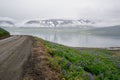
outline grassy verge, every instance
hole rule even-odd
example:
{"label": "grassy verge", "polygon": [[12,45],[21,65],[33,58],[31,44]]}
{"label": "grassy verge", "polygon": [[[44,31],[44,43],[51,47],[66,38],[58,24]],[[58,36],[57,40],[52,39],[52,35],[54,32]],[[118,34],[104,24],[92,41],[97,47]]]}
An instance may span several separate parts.
{"label": "grassy verge", "polygon": [[9,32],[5,31],[4,29],[0,28],[0,38],[3,38],[9,36]]}
{"label": "grassy verge", "polygon": [[53,57],[49,59],[49,61],[51,65],[51,67],[57,71],[58,71],[64,76],[63,80],[120,80],[120,57],[116,56],[113,56],[111,52],[104,50],[94,50],[89,51],[77,50],[73,48],[71,48],[61,45],[53,43],[47,41],[41,40],[44,44],[48,52],[48,53]]}

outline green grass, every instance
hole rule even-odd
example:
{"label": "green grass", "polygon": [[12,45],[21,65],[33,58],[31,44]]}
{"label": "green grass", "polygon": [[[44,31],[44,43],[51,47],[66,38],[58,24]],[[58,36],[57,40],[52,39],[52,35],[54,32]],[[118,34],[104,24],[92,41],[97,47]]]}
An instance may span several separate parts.
{"label": "green grass", "polygon": [[42,40],[42,41],[46,47],[47,49],[47,50],[52,57],[52,58],[49,59],[49,61],[51,65],[51,67],[58,71],[62,74],[63,74],[63,80],[120,80],[120,57],[114,56],[113,56],[111,52],[104,50],[85,51],[79,51],[81,50],[77,51],[76,49],[71,48],[61,45],[57,44]]}
{"label": "green grass", "polygon": [[9,34],[10,33],[4,30],[5,29],[0,28],[0,37],[8,36]]}

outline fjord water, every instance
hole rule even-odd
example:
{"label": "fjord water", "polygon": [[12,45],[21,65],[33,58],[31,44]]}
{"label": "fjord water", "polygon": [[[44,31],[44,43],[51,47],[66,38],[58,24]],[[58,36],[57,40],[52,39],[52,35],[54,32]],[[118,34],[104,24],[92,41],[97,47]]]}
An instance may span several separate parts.
{"label": "fjord water", "polygon": [[83,29],[83,31],[78,29],[73,29],[67,28],[63,29],[45,28],[36,28],[38,27],[33,28],[15,27],[5,27],[5,29],[9,31],[12,35],[31,35],[36,36],[49,41],[65,45],[75,47],[95,47],[99,48],[110,47],[120,47],[120,36],[108,36],[106,35],[102,36],[104,35],[100,36],[102,35],[97,35],[85,32]]}

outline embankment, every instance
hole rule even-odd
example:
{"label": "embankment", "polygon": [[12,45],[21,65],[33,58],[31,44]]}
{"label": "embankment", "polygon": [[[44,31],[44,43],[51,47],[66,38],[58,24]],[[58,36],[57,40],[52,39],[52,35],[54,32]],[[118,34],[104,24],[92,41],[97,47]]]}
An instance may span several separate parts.
{"label": "embankment", "polygon": [[6,38],[10,36],[10,33],[5,30],[1,28],[0,29],[0,39],[2,39]]}

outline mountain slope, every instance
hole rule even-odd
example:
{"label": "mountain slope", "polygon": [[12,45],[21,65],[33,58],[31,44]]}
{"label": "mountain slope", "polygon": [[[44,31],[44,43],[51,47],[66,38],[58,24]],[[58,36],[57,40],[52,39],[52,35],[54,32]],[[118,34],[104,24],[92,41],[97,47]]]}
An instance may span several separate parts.
{"label": "mountain slope", "polygon": [[0,26],[13,26],[15,24],[11,21],[7,20],[0,20]]}
{"label": "mountain slope", "polygon": [[4,37],[5,37],[9,36],[9,32],[8,32],[5,30],[1,28],[0,29],[0,39]]}
{"label": "mountain slope", "polygon": [[88,20],[81,19],[79,20],[72,20],[58,19],[49,19],[47,20],[30,20],[25,23],[25,25],[32,25],[30,26],[38,25],[40,27],[66,27],[71,26],[84,25],[88,25],[96,23],[95,22]]}
{"label": "mountain slope", "polygon": [[113,26],[100,28],[97,28],[90,30],[89,31],[94,34],[105,35],[116,36],[120,36],[120,25],[116,26]]}

